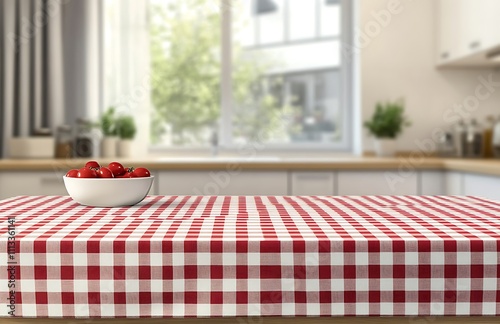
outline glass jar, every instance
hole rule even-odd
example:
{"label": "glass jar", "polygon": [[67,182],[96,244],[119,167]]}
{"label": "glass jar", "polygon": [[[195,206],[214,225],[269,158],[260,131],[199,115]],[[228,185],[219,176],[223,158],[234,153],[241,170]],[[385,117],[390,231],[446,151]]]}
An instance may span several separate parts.
{"label": "glass jar", "polygon": [[77,119],[76,132],[74,142],[75,149],[74,150],[75,157],[82,158],[88,158],[94,156],[94,147],[93,143],[92,132],[91,133],[92,127],[91,122],[85,119]]}
{"label": "glass jar", "polygon": [[467,134],[467,126],[464,120],[460,120],[458,124],[456,125],[455,130],[455,148],[456,156],[459,157],[464,157],[466,156]]}
{"label": "glass jar", "polygon": [[485,128],[483,132],[483,157],[486,158],[491,158],[494,156],[493,147],[493,132],[495,125],[495,120],[493,116],[488,116],[486,120],[486,124]]}
{"label": "glass jar", "polygon": [[456,155],[456,146],[455,146],[453,134],[450,132],[446,132],[439,138],[438,143],[438,155],[444,157],[451,157]]}
{"label": "glass jar", "polygon": [[73,158],[73,138],[72,129],[69,125],[64,125],[57,128],[56,137],[56,141],[55,158]]}
{"label": "glass jar", "polygon": [[482,157],[483,141],[483,133],[480,124],[473,118],[469,126],[467,132],[467,138],[466,143],[465,156],[471,158],[477,158]]}
{"label": "glass jar", "polygon": [[492,142],[493,149],[493,153],[495,158],[500,158],[500,115],[497,119],[497,120],[493,129]]}

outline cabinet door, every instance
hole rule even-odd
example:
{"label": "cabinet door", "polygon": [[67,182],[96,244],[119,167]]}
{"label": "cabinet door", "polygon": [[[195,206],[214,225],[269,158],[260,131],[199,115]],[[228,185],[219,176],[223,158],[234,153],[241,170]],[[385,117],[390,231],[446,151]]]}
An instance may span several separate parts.
{"label": "cabinet door", "polygon": [[500,27],[500,22],[498,18],[500,15],[500,1],[496,0],[460,0],[457,2],[461,5],[462,19],[462,28],[460,44],[462,50],[467,55],[474,54],[488,49],[500,45],[500,37],[498,31]]}
{"label": "cabinet door", "polygon": [[438,35],[437,39],[438,43],[438,64],[442,64],[454,59],[463,55],[465,51],[461,47],[461,35],[463,32],[463,7],[466,0],[438,0],[437,6],[438,18],[437,16]]}
{"label": "cabinet door", "polygon": [[390,171],[343,171],[338,173],[337,179],[339,195],[418,195],[418,184],[417,173],[400,174],[397,170],[392,170]]}
{"label": "cabinet door", "polygon": [[464,195],[477,196],[500,201],[500,177],[493,176],[489,176],[473,174],[464,174]]}
{"label": "cabinet door", "polygon": [[[36,196],[41,195],[45,195],[49,196],[54,195],[68,196],[63,180],[66,169],[60,171],[44,172],[32,172],[28,171],[18,172],[14,172],[10,171],[6,172],[0,172],[0,199],[23,195],[32,195]],[[154,171],[155,178],[152,186],[150,190],[149,195],[157,194],[158,190],[158,184],[159,180]]]}
{"label": "cabinet door", "polygon": [[332,172],[293,172],[290,174],[291,188],[291,195],[335,195],[334,188],[335,188],[334,173]]}
{"label": "cabinet door", "polygon": [[437,26],[438,30],[437,45],[438,64],[445,65],[449,63],[456,63],[460,66],[483,65],[493,64],[486,59],[486,54],[490,51],[496,49],[500,46],[500,34],[497,32],[500,28],[500,1],[496,0],[438,0],[437,5]]}
{"label": "cabinet door", "polygon": [[441,171],[421,171],[419,175],[420,177],[420,190],[419,195],[446,195],[446,188],[445,173]]}
{"label": "cabinet door", "polygon": [[449,171],[446,174],[445,178],[446,192],[447,195],[462,195],[464,194],[463,185],[463,174],[459,172]]}
{"label": "cabinet door", "polygon": [[222,171],[212,171],[160,172],[159,181],[159,194],[162,195],[287,195],[288,189],[287,172],[248,171],[238,172]]}
{"label": "cabinet door", "polygon": [[500,36],[498,31],[500,30],[500,1],[496,0],[482,0],[480,1],[468,0],[474,3],[477,8],[475,28],[480,36],[478,38],[480,44],[483,49],[489,49],[500,46]]}
{"label": "cabinet door", "polygon": [[13,172],[9,171],[0,173],[0,198],[5,198],[22,195],[67,195],[67,193],[62,178],[65,173],[57,172]]}
{"label": "cabinet door", "polygon": [[461,8],[460,25],[461,30],[459,34],[459,49],[464,57],[482,49],[484,45],[484,30],[482,26],[484,21],[485,17],[481,17],[484,9],[483,2],[485,1],[479,1],[471,0],[458,0],[457,3]]}

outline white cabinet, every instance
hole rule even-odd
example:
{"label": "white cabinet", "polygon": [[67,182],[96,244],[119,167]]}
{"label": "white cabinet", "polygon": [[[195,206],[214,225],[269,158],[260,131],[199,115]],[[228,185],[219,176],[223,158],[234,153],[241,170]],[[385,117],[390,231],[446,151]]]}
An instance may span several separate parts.
{"label": "white cabinet", "polygon": [[465,53],[459,53],[461,48],[460,41],[460,37],[461,31],[464,26],[462,21],[463,17],[462,9],[464,0],[438,0],[437,5],[437,17],[438,35],[437,39],[438,43],[438,64],[442,64],[449,61],[458,58]]}
{"label": "white cabinet", "polygon": [[446,187],[445,176],[444,172],[440,171],[421,171],[419,175],[419,195],[446,195]]}
{"label": "white cabinet", "polygon": [[[480,39],[482,48],[492,48],[500,46],[500,36],[498,32],[500,29],[500,22],[499,18],[500,12],[500,1],[496,0],[481,0],[481,4],[480,9],[477,15],[479,21],[476,25],[480,30],[481,37]],[[477,5],[478,1],[473,1]]]}
{"label": "white cabinet", "polygon": [[0,172],[0,199],[22,195],[67,195],[62,177],[65,174],[61,172],[14,172],[10,171],[8,172]]}
{"label": "white cabinet", "polygon": [[[425,171],[401,173],[397,170],[349,171],[248,171],[209,170],[205,171],[165,171],[151,172],[155,177],[154,183],[149,193],[151,195],[312,195],[470,195],[500,200],[500,177],[465,173],[457,171]],[[21,195],[67,195],[62,178],[65,171],[32,172],[28,171],[8,171],[0,172],[0,199]]]}
{"label": "white cabinet", "polygon": [[438,30],[437,45],[438,65],[445,66],[485,66],[499,64],[493,61],[487,59],[487,54],[500,48],[500,34],[496,31],[500,30],[500,1],[496,0],[437,0],[437,26]]}
{"label": "white cabinet", "polygon": [[449,171],[448,170],[445,174],[445,184],[446,194],[449,195],[462,195],[464,194],[463,185],[463,174],[459,172]]}
{"label": "white cabinet", "polygon": [[461,41],[460,45],[462,50],[466,55],[500,45],[500,38],[498,35],[498,31],[500,27],[500,23],[498,18],[500,14],[500,1],[496,0],[459,0],[458,3],[461,8],[463,24],[461,28]]}
{"label": "white cabinet", "polygon": [[396,170],[390,170],[386,171],[340,171],[337,176],[338,190],[337,195],[418,195],[418,175],[416,172],[404,173],[400,173]]}
{"label": "white cabinet", "polygon": [[500,177],[474,174],[463,174],[463,187],[465,195],[476,196],[496,200],[500,200]]}
{"label": "white cabinet", "polygon": [[335,176],[334,172],[291,172],[290,175],[291,190],[290,195],[335,195]]}
{"label": "white cabinet", "polygon": [[[2,199],[22,195],[32,195],[36,196],[41,195],[60,195],[64,196],[68,195],[62,177],[66,173],[67,169],[62,170],[40,172],[34,171],[8,171],[0,172],[0,199]],[[150,190],[149,195],[157,194],[158,190],[158,177],[156,177]],[[155,172],[152,173],[156,176]]]}
{"label": "white cabinet", "polygon": [[220,170],[218,171],[191,171],[171,172],[169,171],[159,172],[159,194],[162,195],[288,195],[288,183],[286,171],[238,171]]}

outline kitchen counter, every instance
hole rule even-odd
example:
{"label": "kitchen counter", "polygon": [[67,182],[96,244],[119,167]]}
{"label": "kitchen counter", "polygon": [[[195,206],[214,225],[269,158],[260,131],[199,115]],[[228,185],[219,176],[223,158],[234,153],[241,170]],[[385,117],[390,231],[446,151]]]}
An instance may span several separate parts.
{"label": "kitchen counter", "polygon": [[[387,158],[363,157],[341,158],[314,158],[310,159],[298,158],[263,157],[245,158],[223,157],[211,158],[201,158],[121,159],[112,159],[121,161],[125,166],[142,166],[154,170],[226,170],[230,169],[251,170],[302,170],[309,171],[332,170],[369,170],[400,169],[404,171],[411,170],[441,170],[458,171],[500,176],[500,160],[466,159],[426,158],[420,160],[405,157]],[[21,160],[5,159],[0,161],[0,171],[33,171],[66,170],[82,167],[88,159],[59,159]],[[98,159],[102,163],[110,163],[110,159]]]}

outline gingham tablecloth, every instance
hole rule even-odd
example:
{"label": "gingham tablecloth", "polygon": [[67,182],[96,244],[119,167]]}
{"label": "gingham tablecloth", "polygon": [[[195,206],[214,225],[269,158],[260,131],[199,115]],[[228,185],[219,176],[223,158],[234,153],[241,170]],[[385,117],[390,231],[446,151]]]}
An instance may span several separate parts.
{"label": "gingham tablecloth", "polygon": [[[0,201],[0,222],[1,234],[0,303],[8,303],[7,224],[9,218],[15,218],[15,315],[25,317],[128,317],[265,316],[496,315],[500,314],[499,264],[500,230],[500,203],[473,197],[436,196],[432,197],[398,196],[331,197],[327,196],[232,196],[150,196],[137,206],[120,208],[94,208],[79,205],[66,196],[33,197],[23,196]],[[4,317],[9,308],[5,306],[0,309]]]}

